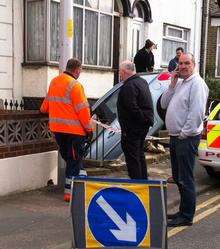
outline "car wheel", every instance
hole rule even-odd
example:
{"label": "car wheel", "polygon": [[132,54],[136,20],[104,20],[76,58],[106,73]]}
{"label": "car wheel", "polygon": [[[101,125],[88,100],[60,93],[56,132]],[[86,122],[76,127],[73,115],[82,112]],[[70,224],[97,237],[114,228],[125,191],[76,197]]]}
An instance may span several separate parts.
{"label": "car wheel", "polygon": [[220,176],[220,173],[215,171],[212,167],[208,166],[205,166],[206,171],[209,176],[213,178],[216,178]]}
{"label": "car wheel", "polygon": [[158,98],[156,107],[157,109],[158,114],[161,119],[165,122],[166,110],[164,110],[161,106],[161,102],[160,102],[162,95],[161,93],[161,96]]}

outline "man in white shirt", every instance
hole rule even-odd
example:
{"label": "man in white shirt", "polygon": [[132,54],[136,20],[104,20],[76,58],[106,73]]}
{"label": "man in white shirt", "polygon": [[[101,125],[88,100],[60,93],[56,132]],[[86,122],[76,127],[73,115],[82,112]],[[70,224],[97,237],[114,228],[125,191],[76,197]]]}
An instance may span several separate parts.
{"label": "man in white shirt", "polygon": [[[197,153],[200,139],[200,135],[203,129],[203,122],[209,90],[205,82],[198,73],[195,73],[195,60],[193,55],[189,53],[181,54],[179,61],[179,72],[173,72],[171,83],[167,91],[162,95],[161,102],[161,107],[167,110],[165,123],[170,135],[170,150],[172,173],[173,178],[178,187],[180,195],[180,201],[179,212],[168,216],[168,226],[173,227],[187,225],[192,225],[194,215],[196,206],[196,195],[194,177],[193,173],[195,162],[195,156]],[[183,80],[178,80],[180,78]]]}

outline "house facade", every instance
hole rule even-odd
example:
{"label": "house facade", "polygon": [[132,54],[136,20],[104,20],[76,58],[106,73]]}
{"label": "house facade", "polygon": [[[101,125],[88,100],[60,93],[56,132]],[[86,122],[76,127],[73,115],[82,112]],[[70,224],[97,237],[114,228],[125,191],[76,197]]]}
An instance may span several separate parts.
{"label": "house facade", "polygon": [[[146,39],[150,39],[157,44],[157,49],[153,51],[155,58],[155,69],[162,69],[166,70],[169,60],[174,57],[176,48],[182,46],[185,50],[194,53],[198,67],[200,63],[200,52],[202,9],[202,0],[121,0],[63,0],[72,2],[74,24],[73,49],[73,56],[79,58],[83,64],[83,69],[79,80],[83,83],[88,98],[98,98],[111,88],[118,80],[118,67],[121,61],[133,58],[139,48],[143,47]],[[60,0],[0,0],[0,101],[0,108],[5,99],[12,100],[20,100],[24,97],[31,97],[36,98],[45,96],[51,79],[59,74],[59,70],[60,4]],[[55,184],[57,181],[57,151],[51,141],[47,126],[46,117],[38,117],[34,114],[26,113],[14,116],[7,112],[0,115],[0,194],[3,195],[17,191],[31,189],[44,186],[48,179],[53,179]]]}
{"label": "house facade", "polygon": [[[149,38],[157,44],[157,50],[154,50],[155,60],[155,69],[166,68],[168,62],[175,54],[175,49],[180,46],[195,54],[197,63],[199,63],[201,30],[201,14],[202,0],[169,0],[169,6],[166,0],[84,0],[72,0],[74,25],[73,56],[79,58],[83,64],[83,70],[80,80],[83,84],[87,95],[91,98],[98,98],[111,88],[114,83],[118,81],[118,66],[121,60],[133,58],[137,50],[143,46],[146,39]],[[60,24],[59,20],[60,0],[0,0],[0,99],[20,99],[25,96],[34,97],[41,97],[45,96],[50,80],[58,74]]]}

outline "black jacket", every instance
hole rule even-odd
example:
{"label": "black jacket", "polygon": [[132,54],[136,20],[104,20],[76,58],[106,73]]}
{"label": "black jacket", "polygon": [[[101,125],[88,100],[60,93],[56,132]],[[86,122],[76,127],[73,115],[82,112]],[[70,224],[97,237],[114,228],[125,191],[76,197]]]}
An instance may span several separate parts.
{"label": "black jacket", "polygon": [[168,70],[169,72],[173,72],[178,66],[178,61],[179,61],[177,57],[176,57],[171,60],[170,61],[168,66]]}
{"label": "black jacket", "polygon": [[131,129],[144,130],[150,128],[148,127],[153,125],[154,119],[153,106],[152,99],[148,84],[146,81],[137,74],[136,74],[124,81],[124,82],[120,90],[118,97],[117,105],[119,122],[122,130],[127,131]]}
{"label": "black jacket", "polygon": [[146,51],[145,47],[144,47],[138,51],[134,58],[135,68],[136,66],[136,72],[149,72],[153,71],[154,63],[154,56],[152,52],[150,51],[151,52]]}

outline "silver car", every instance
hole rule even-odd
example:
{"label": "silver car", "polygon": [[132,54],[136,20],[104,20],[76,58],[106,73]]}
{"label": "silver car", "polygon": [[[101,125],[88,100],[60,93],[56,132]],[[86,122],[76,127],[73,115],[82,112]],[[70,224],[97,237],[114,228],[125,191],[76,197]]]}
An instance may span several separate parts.
{"label": "silver car", "polygon": [[[117,101],[119,90],[123,83],[118,83],[94,104],[92,108],[92,112],[94,116],[98,121],[96,127],[94,138],[87,155],[87,158],[102,160],[112,160],[118,158],[122,154],[121,143],[120,145],[121,139],[120,128],[117,115]],[[149,84],[149,88],[151,93],[154,107],[154,124],[149,130],[147,136],[152,136],[156,134],[164,125],[164,117],[165,113],[161,108],[159,99],[162,94],[168,87],[170,83],[170,73],[163,72],[161,73],[141,74],[141,77],[146,80],[146,83]]]}

